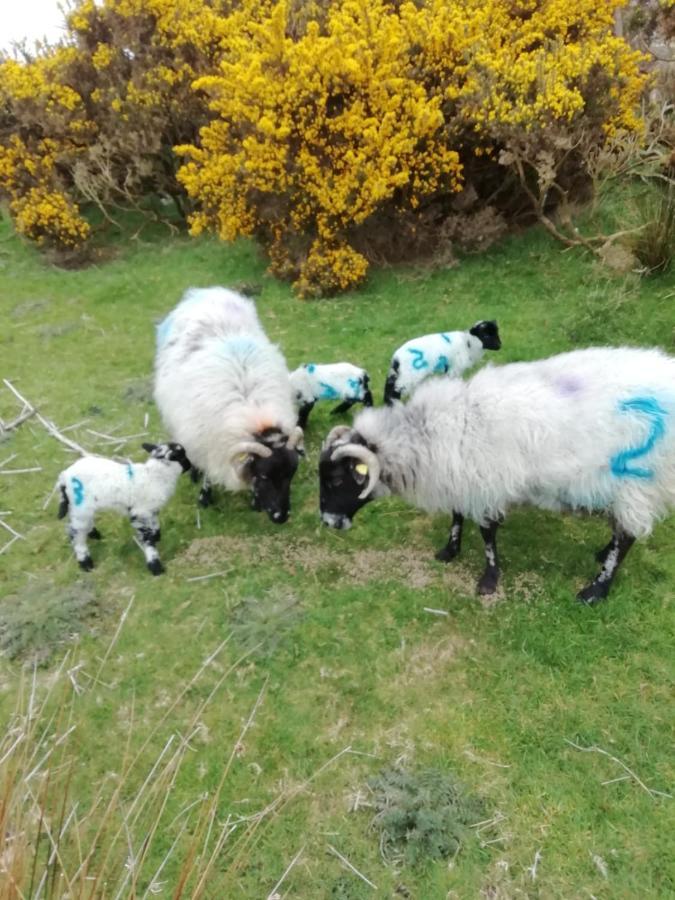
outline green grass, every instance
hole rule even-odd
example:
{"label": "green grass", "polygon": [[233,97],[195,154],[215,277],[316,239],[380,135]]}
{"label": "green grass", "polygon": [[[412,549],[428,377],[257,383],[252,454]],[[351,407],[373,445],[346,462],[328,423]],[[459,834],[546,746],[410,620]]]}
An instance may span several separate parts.
{"label": "green grass", "polygon": [[[244,821],[225,843],[209,876],[206,897],[265,898],[298,851],[305,848],[278,891],[285,897],[355,900],[359,898],[675,897],[673,800],[650,794],[626,775],[620,765],[598,752],[583,753],[566,742],[600,747],[629,766],[650,789],[673,792],[672,602],[675,591],[675,521],[671,518],[631,552],[608,602],[593,610],[574,604],[574,592],[594,571],[593,551],[605,543],[608,528],[603,521],[515,510],[500,533],[504,576],[503,601],[484,608],[472,593],[483,555],[475,528],[469,528],[461,562],[444,568],[432,554],[446,540],[448,524],[388,499],[366,507],[346,534],[319,525],[316,471],[320,441],[334,422],[325,407],[314,411],[307,434],[308,457],[294,482],[292,519],[282,529],[249,509],[247,497],[221,495],[196,525],[195,487],[185,478],[163,514],[161,552],[168,574],[155,580],[147,573],[128,524],[112,515],[100,518],[104,541],[91,543],[96,569],[87,577],[78,572],[56,513],[56,501],[41,509],[58,473],[73,457],[33,419],[0,444],[0,461],[16,453],[8,468],[42,467],[40,472],[0,477],[0,509],[24,537],[0,557],[0,597],[20,597],[26,655],[58,653],[70,635],[53,603],[39,606],[40,629],[24,609],[31,597],[83,598],[90,584],[93,620],[76,604],[73,632],[80,632],[63,668],[68,700],[53,705],[76,727],[68,742],[72,771],[69,796],[84,808],[119,779],[128,752],[140,761],[120,782],[120,807],[127,810],[169,736],[192,734],[136,884],[140,896],[185,821],[189,825],[160,875],[165,897],[176,887],[205,793],[213,798],[232,755],[217,803],[218,824],[271,807],[254,829]],[[380,397],[391,350],[413,334],[467,326],[479,318],[498,318],[503,341],[502,361],[530,359],[593,343],[658,345],[675,352],[674,276],[645,280],[607,275],[588,256],[562,250],[538,230],[514,237],[448,271],[393,269],[374,272],[364,289],[332,301],[300,302],[269,276],[254,246],[142,232],[142,240],[114,242],[110,260],[87,270],[63,272],[47,266],[0,222],[0,373],[61,428],[83,422],[68,434],[90,449],[109,452],[88,430],[125,435],[143,432],[146,413],[150,440],[163,434],[150,396],[155,324],[190,285],[258,283],[258,310],[269,335],[281,344],[289,363],[349,359],[368,367]],[[381,855],[368,781],[390,770],[451,772],[487,812],[490,824],[473,829],[451,862],[427,858],[393,868]],[[8,718],[26,677],[21,658],[0,658],[0,718]],[[48,691],[57,673],[55,659],[35,674],[36,696]],[[8,392],[0,387],[0,418],[11,419],[21,410]],[[340,862],[331,845],[378,887],[373,890]],[[124,842],[113,854],[112,870],[119,879],[126,856]],[[181,696],[202,663],[226,638],[227,643]],[[142,460],[139,437],[119,451]],[[141,820],[132,838],[140,845],[147,828]],[[57,716],[54,735],[66,730]]]}

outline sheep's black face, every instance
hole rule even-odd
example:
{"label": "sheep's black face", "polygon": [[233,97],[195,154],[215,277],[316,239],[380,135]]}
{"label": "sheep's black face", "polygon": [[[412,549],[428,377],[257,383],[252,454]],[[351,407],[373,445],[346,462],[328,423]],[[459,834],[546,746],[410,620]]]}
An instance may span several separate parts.
{"label": "sheep's black face", "polygon": [[480,321],[469,330],[469,333],[477,337],[481,342],[484,348],[488,350],[499,350],[501,347],[501,342],[498,330],[498,326],[496,321]]}
{"label": "sheep's black face", "polygon": [[392,362],[385,384],[384,397],[384,403],[391,406],[393,402],[401,399],[402,394],[398,387],[398,380],[400,365],[399,360],[395,358]]}
{"label": "sheep's black face", "polygon": [[298,449],[283,447],[272,448],[272,455],[268,457],[253,456],[247,466],[252,490],[252,505],[254,509],[265,511],[273,522],[281,524],[287,521],[290,511],[290,485],[298,466],[299,458]]}
{"label": "sheep's black face", "polygon": [[182,445],[174,442],[170,442],[158,445],[143,442],[142,447],[148,452],[152,458],[161,459],[178,462],[181,466],[183,472],[189,471],[192,467],[185,450]]}
{"label": "sheep's black face", "polygon": [[319,465],[320,495],[320,513],[322,521],[330,527],[346,530],[351,527],[353,517],[359,509],[372,499],[372,494],[363,500],[358,496],[364,489],[366,475],[358,470],[364,467],[355,459],[347,457],[336,460],[330,458],[335,447],[330,447],[322,452]]}

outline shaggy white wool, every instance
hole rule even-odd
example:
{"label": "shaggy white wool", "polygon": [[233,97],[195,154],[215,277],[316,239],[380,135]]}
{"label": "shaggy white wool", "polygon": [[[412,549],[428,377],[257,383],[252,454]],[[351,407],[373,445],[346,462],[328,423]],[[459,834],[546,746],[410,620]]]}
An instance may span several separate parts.
{"label": "shaggy white wool", "polygon": [[467,331],[452,331],[421,336],[408,341],[396,350],[392,358],[388,375],[388,382],[394,390],[404,397],[410,394],[424,379],[433,374],[447,375],[458,378],[481,359],[485,351],[481,340]]}
{"label": "shaggy white wool", "polygon": [[649,534],[655,521],[675,505],[675,360],[656,349],[593,348],[575,351],[535,362],[485,367],[469,380],[437,379],[420,386],[407,405],[362,410],[355,419],[352,434],[341,436],[340,443],[353,441],[355,431],[377,449],[382,485],[429,512],[459,512],[482,524],[503,514],[513,505],[527,503],[546,508],[584,508],[609,511],[621,528],[635,537]]}
{"label": "shaggy white wool", "polygon": [[295,427],[296,415],[286,362],[280,350],[269,341],[262,328],[252,301],[224,288],[190,289],[181,302],[158,327],[154,396],[163,420],[172,438],[183,445],[190,460],[212,482],[234,491],[247,487],[241,476],[241,469],[232,463],[233,450],[240,443],[254,440],[254,435],[268,428],[276,428],[287,438]]}

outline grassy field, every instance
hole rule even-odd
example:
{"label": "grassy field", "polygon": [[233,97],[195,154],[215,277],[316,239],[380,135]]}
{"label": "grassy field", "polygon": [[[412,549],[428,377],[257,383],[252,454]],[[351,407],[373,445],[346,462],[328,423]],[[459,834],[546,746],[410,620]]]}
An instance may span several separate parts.
{"label": "grassy field", "polygon": [[[56,515],[56,500],[42,510],[58,472],[73,457],[33,418],[0,443],[5,469],[40,467],[38,472],[0,475],[0,509],[6,522],[23,535],[0,558],[0,719],[12,722],[0,751],[0,799],[12,796],[23,818],[5,820],[6,850],[0,857],[0,896],[14,896],[6,869],[27,864],[22,896],[56,896],[85,860],[92,896],[174,896],[186,876],[188,897],[203,873],[204,897],[259,898],[275,893],[284,898],[575,898],[674,897],[675,843],[673,785],[673,598],[675,594],[675,519],[664,523],[629,555],[609,601],[591,610],[574,603],[574,593],[595,570],[593,554],[608,538],[604,521],[515,510],[500,534],[504,576],[499,601],[483,606],[473,594],[483,557],[477,530],[469,527],[461,561],[446,568],[432,558],[447,536],[448,520],[426,516],[392,499],[371,504],[345,534],[319,525],[317,470],[320,441],[334,422],[325,408],[314,410],[306,436],[308,455],[293,485],[291,520],[280,528],[249,509],[245,495],[219,495],[215,506],[196,514],[196,488],[185,478],[162,517],[164,577],[151,578],[125,521],[103,516],[92,575],[79,573]],[[155,325],[189,285],[255,286],[262,321],[291,364],[347,358],[368,367],[380,398],[390,352],[409,336],[497,317],[504,343],[500,361],[524,360],[595,343],[657,345],[675,352],[674,277],[647,280],[607,275],[587,256],[562,250],[538,230],[519,235],[449,270],[393,269],[373,273],[364,289],[336,300],[304,303],[268,275],[254,247],[142,232],[141,239],[113,242],[110,260],[82,271],[57,271],[15,239],[4,220],[0,225],[0,372],[47,417],[88,449],[106,453],[114,446],[92,433],[163,437],[150,394]],[[425,770],[456,779],[484,812],[467,826],[451,859],[397,857],[373,822],[378,795],[368,782],[392,768],[419,779]],[[0,417],[9,421],[21,407],[0,384]],[[140,461],[142,437],[133,437],[117,451]],[[27,889],[38,831],[37,866],[32,892]],[[49,858],[55,862],[39,893],[36,886]]]}

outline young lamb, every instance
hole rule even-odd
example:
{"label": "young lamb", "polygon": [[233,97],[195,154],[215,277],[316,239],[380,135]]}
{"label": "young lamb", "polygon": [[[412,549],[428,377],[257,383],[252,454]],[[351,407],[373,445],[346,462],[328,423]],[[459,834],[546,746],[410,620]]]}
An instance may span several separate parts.
{"label": "young lamb", "polygon": [[446,374],[458,378],[481,359],[485,350],[500,350],[501,342],[496,321],[480,321],[467,331],[446,332],[426,335],[410,340],[397,349],[393,355],[385,385],[384,402],[388,405],[412,393],[415,387],[432,374]]}
{"label": "young lamb", "polygon": [[143,443],[143,447],[151,457],[143,464],[123,464],[110,459],[96,456],[82,457],[60,473],[57,482],[61,495],[58,518],[69,516],[68,533],[79,567],[86,571],[94,568],[86,538],[101,539],[101,534],[94,526],[95,514],[102,510],[112,510],[129,516],[144,554],[147,566],[153,576],[164,572],[156,547],[161,535],[158,516],[159,511],[173,495],[179,476],[191,467],[183,447],[175,443],[156,444]]}
{"label": "young lamb", "polygon": [[345,412],[357,403],[362,403],[366,407],[373,406],[373,400],[369,385],[369,376],[366,370],[345,362],[321,365],[311,363],[302,365],[290,373],[290,381],[298,406],[298,425],[304,429],[312,409],[318,400],[343,400],[332,410],[332,414],[339,414]]}
{"label": "young lamb", "polygon": [[450,538],[438,557],[447,561],[458,554],[464,515],[478,522],[485,543],[486,567],[477,587],[481,595],[495,592],[500,574],[495,537],[498,525],[512,506],[523,503],[551,509],[585,509],[606,512],[612,521],[613,537],[597,558],[603,567],[595,579],[578,594],[578,599],[591,605],[607,596],[618,568],[636,538],[649,534],[655,521],[675,505],[675,360],[656,349],[590,348],[534,362],[484,368],[467,381],[441,378],[421,386],[408,404],[361,411],[351,428],[340,426],[327,435],[320,461],[320,508],[323,521],[332,527],[348,528],[356,511],[372,498],[393,492],[428,512],[455,512]]}
{"label": "young lamb", "polygon": [[290,484],[302,452],[302,429],[296,426],[296,413],[286,363],[279,349],[269,341],[262,328],[253,301],[221,287],[189,290],[179,304],[158,327],[154,396],[166,427],[172,437],[183,445],[192,463],[205,476],[199,503],[207,506],[211,498],[211,483],[236,491],[252,486],[254,509],[264,509],[275,523],[286,522],[290,508]]}

